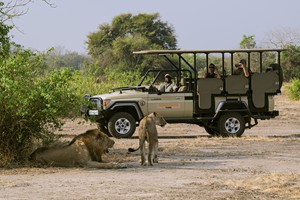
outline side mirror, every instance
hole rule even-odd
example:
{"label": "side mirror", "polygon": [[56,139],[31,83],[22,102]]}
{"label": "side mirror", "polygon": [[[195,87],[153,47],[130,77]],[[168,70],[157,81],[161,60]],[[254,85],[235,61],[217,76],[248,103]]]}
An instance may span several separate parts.
{"label": "side mirror", "polygon": [[84,96],[85,100],[86,98],[88,101],[91,96],[91,94],[85,94]]}

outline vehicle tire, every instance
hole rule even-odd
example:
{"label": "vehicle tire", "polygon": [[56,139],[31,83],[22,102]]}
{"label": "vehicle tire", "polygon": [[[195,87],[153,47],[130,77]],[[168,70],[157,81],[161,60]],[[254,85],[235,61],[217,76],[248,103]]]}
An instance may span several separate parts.
{"label": "vehicle tire", "polygon": [[112,137],[113,136],[108,130],[107,126],[99,123],[97,123],[97,128],[102,132],[106,134],[107,136]]}
{"label": "vehicle tire", "polygon": [[136,122],[134,118],[131,114],[124,112],[120,112],[115,114],[109,119],[108,124],[108,129],[110,134],[117,138],[129,138],[134,134],[136,127]]}
{"label": "vehicle tire", "polygon": [[226,137],[232,136],[233,137],[239,137],[244,133],[245,127],[245,121],[243,117],[239,113],[235,112],[228,112],[220,117],[218,124],[218,129],[221,136]]}

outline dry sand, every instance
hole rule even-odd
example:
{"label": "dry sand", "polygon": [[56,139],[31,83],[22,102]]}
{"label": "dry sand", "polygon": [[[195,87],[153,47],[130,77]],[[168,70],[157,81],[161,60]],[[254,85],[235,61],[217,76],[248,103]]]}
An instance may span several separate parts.
{"label": "dry sand", "polygon": [[[123,199],[127,200],[144,199],[267,199],[300,199],[300,101],[290,101],[285,95],[276,97],[276,107],[280,112],[280,116],[272,120],[260,121],[256,127],[246,131],[241,138],[210,138],[203,128],[194,125],[182,124],[169,124],[163,128],[158,128],[160,136],[165,136],[159,139],[159,163],[153,166],[141,167],[139,152],[128,154],[127,147],[135,147],[139,144],[135,136],[133,139],[114,139],[117,143],[103,159],[110,161],[121,162],[129,166],[125,169],[113,170],[103,170],[79,168],[34,168],[0,169],[0,199]],[[64,135],[66,139],[71,139],[71,137],[95,126],[88,124],[80,124],[76,121],[68,121],[59,133]],[[183,136],[183,138],[170,138],[166,136]]]}

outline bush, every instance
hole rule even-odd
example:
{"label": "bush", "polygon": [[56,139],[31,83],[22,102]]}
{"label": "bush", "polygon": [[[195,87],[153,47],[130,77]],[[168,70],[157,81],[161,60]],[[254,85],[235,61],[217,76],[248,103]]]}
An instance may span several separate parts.
{"label": "bush", "polygon": [[141,73],[139,70],[131,71],[123,71],[116,69],[110,69],[114,67],[112,67],[101,70],[99,70],[99,65],[97,69],[97,64],[95,63],[94,69],[87,69],[90,65],[86,65],[85,68],[80,71],[74,72],[75,77],[73,85],[75,88],[77,95],[83,97],[85,93],[93,95],[98,94],[108,93],[110,89],[117,87],[130,86],[137,85],[141,79]]}
{"label": "bush", "polygon": [[296,78],[294,79],[292,79],[291,84],[291,85],[287,87],[288,89],[288,95],[290,99],[296,100],[300,100],[300,79]]}
{"label": "bush", "polygon": [[0,61],[0,152],[0,166],[4,166],[14,162],[24,161],[32,149],[32,144],[36,141],[46,142],[54,138],[53,130],[60,127],[63,123],[61,117],[68,115],[71,112],[79,109],[74,107],[79,100],[70,84],[72,83],[73,76],[71,71],[68,69],[59,70],[45,73],[44,56],[35,54],[30,51],[19,51],[9,55],[4,59]]}

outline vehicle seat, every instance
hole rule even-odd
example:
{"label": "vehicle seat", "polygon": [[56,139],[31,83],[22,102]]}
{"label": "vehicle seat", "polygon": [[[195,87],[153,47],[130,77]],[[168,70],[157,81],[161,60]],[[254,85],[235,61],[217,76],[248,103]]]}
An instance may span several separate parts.
{"label": "vehicle seat", "polygon": [[279,83],[279,77],[277,73],[271,71],[267,73],[262,73],[254,74],[252,77],[252,86],[253,94],[252,99],[255,107],[258,108],[262,108],[265,106],[266,98],[268,98],[267,95],[269,93],[273,94],[277,92],[280,88]]}
{"label": "vehicle seat", "polygon": [[223,89],[223,83],[221,79],[215,78],[199,78],[197,82],[198,86],[197,85],[199,97],[199,105],[200,109],[210,109],[213,104],[214,99],[212,99],[212,96],[217,94],[221,94],[221,93]]}
{"label": "vehicle seat", "polygon": [[225,78],[226,86],[226,92],[227,90],[228,94],[232,94],[245,95],[247,92],[249,88],[249,85],[248,78],[247,78],[242,75],[233,75]]}
{"label": "vehicle seat", "polygon": [[180,86],[178,90],[178,92],[183,92],[187,91],[186,81],[183,77],[180,82]]}

